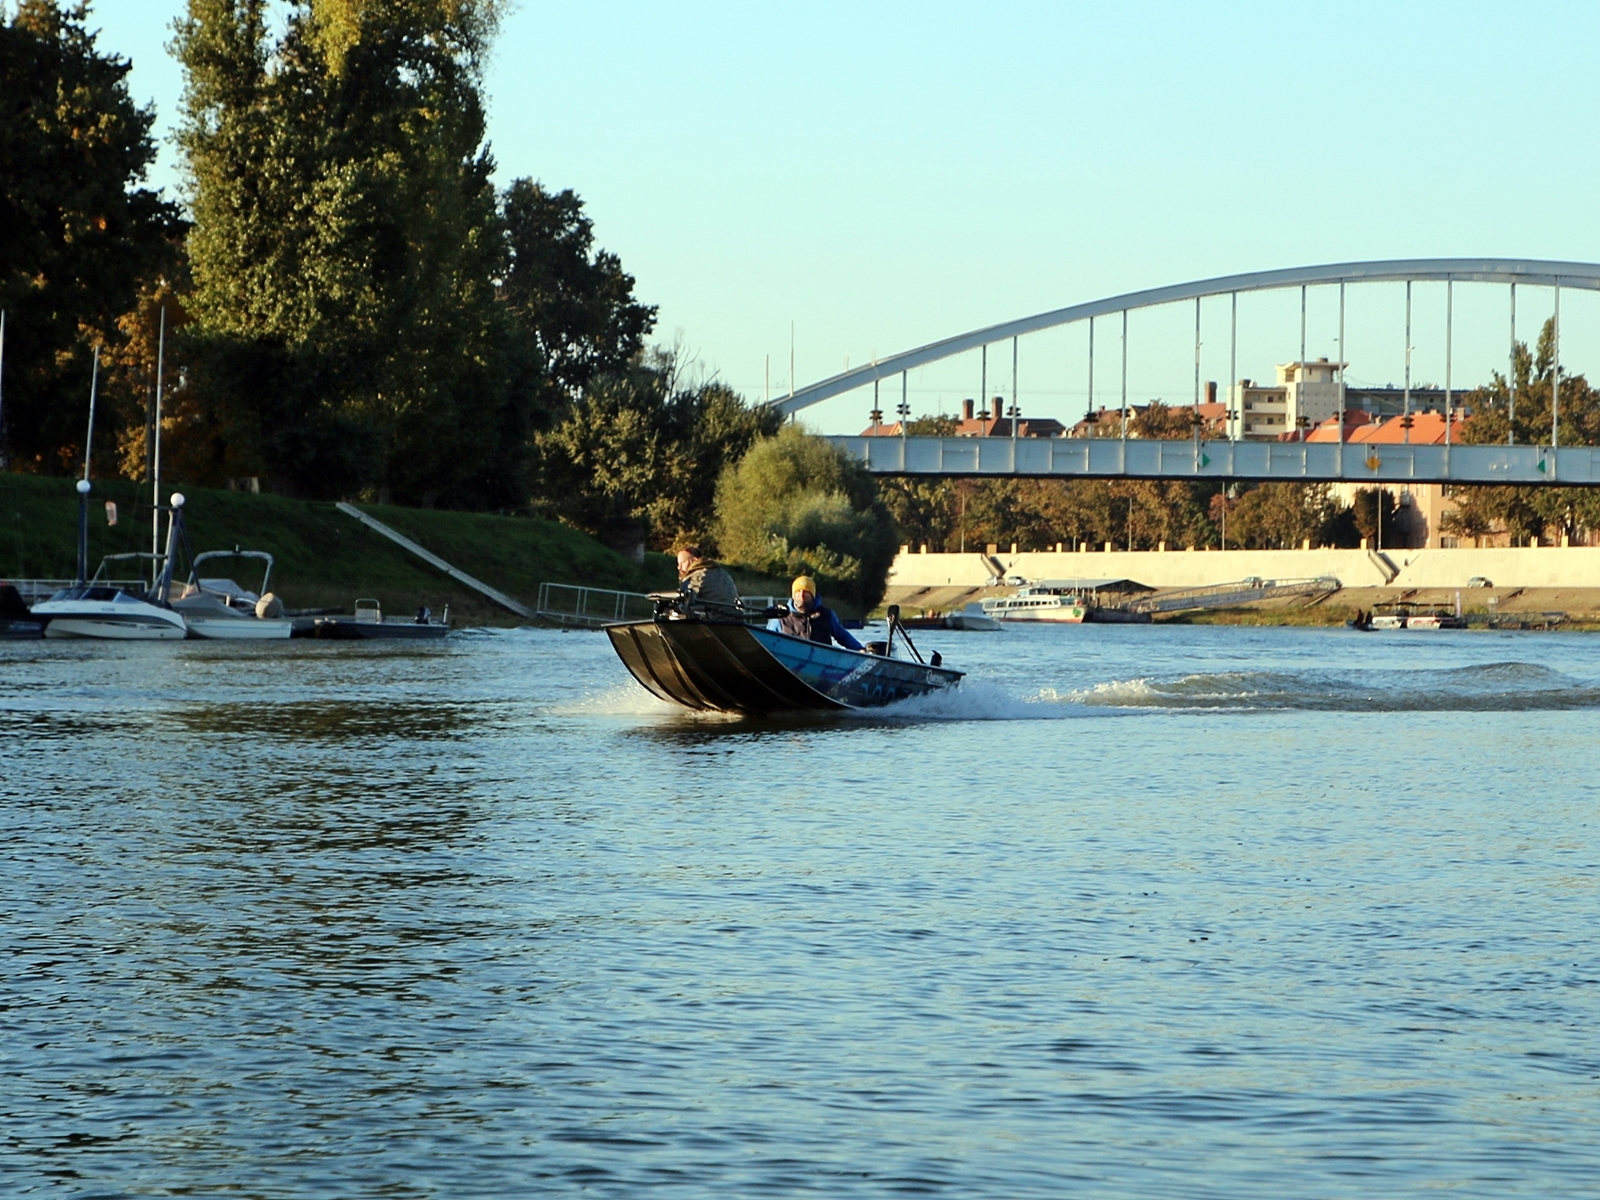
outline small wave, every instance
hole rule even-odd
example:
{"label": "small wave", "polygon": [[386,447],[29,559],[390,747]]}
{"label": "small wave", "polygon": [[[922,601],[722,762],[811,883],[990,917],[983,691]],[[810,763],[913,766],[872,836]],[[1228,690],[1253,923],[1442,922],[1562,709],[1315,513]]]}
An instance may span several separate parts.
{"label": "small wave", "polygon": [[1246,671],[1189,674],[1170,679],[1147,677],[1104,683],[1070,694],[1068,698],[1088,707],[1188,709],[1271,709],[1344,711],[1534,711],[1600,707],[1600,689],[1539,664],[1505,662],[1450,669],[1408,672]]}
{"label": "small wave", "polygon": [[1063,698],[1053,689],[1044,689],[1030,696],[1020,697],[992,683],[968,678],[958,686],[907,699],[881,709],[856,711],[853,716],[869,719],[913,722],[926,721],[1009,721],[1074,718],[1086,715],[1080,706],[1069,706],[1062,703]]}

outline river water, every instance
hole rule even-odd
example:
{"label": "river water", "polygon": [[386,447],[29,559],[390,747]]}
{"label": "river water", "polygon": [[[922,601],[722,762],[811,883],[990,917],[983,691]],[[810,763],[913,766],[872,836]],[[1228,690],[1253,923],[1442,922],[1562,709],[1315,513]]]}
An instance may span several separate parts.
{"label": "river water", "polygon": [[597,633],[465,632],[438,646],[0,643],[0,1195],[241,1197],[696,1196],[1223,1197],[1600,1195],[1600,842],[1592,768],[1600,735],[1600,638],[1582,635],[1089,626],[923,637],[970,677],[959,692],[865,718],[766,724],[668,711],[632,683]]}

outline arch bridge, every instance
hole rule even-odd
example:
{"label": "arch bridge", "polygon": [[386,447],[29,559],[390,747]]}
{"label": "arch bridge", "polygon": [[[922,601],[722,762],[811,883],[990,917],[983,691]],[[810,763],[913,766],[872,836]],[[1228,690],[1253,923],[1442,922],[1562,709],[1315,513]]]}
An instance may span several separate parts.
{"label": "arch bridge", "polygon": [[[1560,371],[1557,367],[1551,429],[1540,445],[1344,444],[1342,421],[1337,443],[1244,440],[1148,440],[1124,436],[1117,438],[1033,438],[1006,437],[837,437],[830,439],[876,473],[1040,477],[1283,480],[1310,482],[1415,482],[1600,486],[1600,447],[1558,446]],[[1237,297],[1241,293],[1301,289],[1301,363],[1306,361],[1306,289],[1334,285],[1339,287],[1339,345],[1344,345],[1345,287],[1351,284],[1402,282],[1407,285],[1407,402],[1409,406],[1411,283],[1444,282],[1447,286],[1445,404],[1453,412],[1451,372],[1454,282],[1502,283],[1510,286],[1510,345],[1514,344],[1517,284],[1553,288],[1556,357],[1559,364],[1560,294],[1566,287],[1600,292],[1600,264],[1526,259],[1454,258],[1339,263],[1233,275],[1123,294],[1017,319],[943,339],[840,373],[771,402],[787,415],[836,396],[900,376],[902,431],[910,410],[905,396],[908,371],[977,349],[983,355],[986,383],[988,347],[1011,341],[1013,386],[1011,416],[1019,415],[1015,387],[1017,341],[1026,334],[1087,322],[1090,407],[1094,396],[1096,319],[1121,318],[1121,407],[1127,410],[1126,318],[1131,311],[1193,300],[1196,324],[1196,397],[1199,393],[1200,302],[1206,298],[1232,297],[1230,384],[1237,381]],[[1340,411],[1345,386],[1339,369]]]}

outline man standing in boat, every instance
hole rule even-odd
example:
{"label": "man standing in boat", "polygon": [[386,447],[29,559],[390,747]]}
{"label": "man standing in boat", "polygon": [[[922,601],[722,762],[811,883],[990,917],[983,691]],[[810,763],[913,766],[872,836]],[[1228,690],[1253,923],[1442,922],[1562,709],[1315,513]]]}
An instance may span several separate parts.
{"label": "man standing in boat", "polygon": [[827,645],[835,642],[848,649],[859,651],[864,648],[843,625],[835,613],[818,602],[816,582],[809,576],[800,576],[793,581],[790,602],[786,611],[768,626],[781,632]]}
{"label": "man standing in boat", "polygon": [[676,557],[680,582],[679,592],[687,602],[732,608],[738,604],[737,587],[730,574],[716,562],[706,556],[700,546],[691,544],[678,549]]}

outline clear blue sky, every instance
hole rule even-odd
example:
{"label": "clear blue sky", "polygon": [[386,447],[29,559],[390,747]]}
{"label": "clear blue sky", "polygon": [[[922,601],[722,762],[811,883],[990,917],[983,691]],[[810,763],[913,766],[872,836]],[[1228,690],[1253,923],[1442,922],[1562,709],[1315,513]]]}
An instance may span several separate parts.
{"label": "clear blue sky", "polygon": [[[489,71],[490,135],[503,182],[524,174],[584,196],[601,244],[621,255],[642,299],[660,305],[660,339],[682,338],[711,372],[759,399],[769,354],[773,394],[787,390],[791,321],[801,385],[870,359],[978,326],[1123,291],[1239,271],[1353,259],[1481,254],[1600,261],[1596,204],[1600,7],[1593,4],[937,3],[870,4],[522,3],[508,15]],[[183,0],[97,0],[103,44],[132,57],[135,97],[156,102],[163,130],[173,120],[182,79],[163,49]],[[1187,402],[1192,390],[1192,308],[1135,315],[1130,351],[1131,396]],[[1024,339],[1020,382],[1025,411],[1076,418],[1086,399],[1081,328]],[[1348,341],[1352,382],[1400,381],[1404,345],[1399,286],[1353,290]],[[1457,287],[1455,383],[1474,383],[1505,360],[1504,288]],[[1242,299],[1239,374],[1261,376],[1298,353],[1298,297]],[[1600,372],[1600,298],[1563,294],[1563,358],[1570,369]],[[1443,382],[1443,284],[1417,288],[1413,379]],[[949,410],[978,387],[977,355],[911,376],[917,411]],[[834,433],[860,427],[870,404],[858,393],[808,410],[807,420]],[[1206,311],[1205,377],[1228,376],[1224,301]],[[1332,296],[1314,297],[1311,353],[1335,355]],[[1519,327],[1530,332],[1549,308],[1548,293],[1522,290]],[[1097,367],[1097,401],[1116,400],[1111,356]],[[166,148],[157,182],[176,182],[175,157]],[[1101,354],[1115,347],[1112,328],[1100,326]]]}

